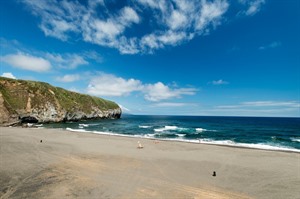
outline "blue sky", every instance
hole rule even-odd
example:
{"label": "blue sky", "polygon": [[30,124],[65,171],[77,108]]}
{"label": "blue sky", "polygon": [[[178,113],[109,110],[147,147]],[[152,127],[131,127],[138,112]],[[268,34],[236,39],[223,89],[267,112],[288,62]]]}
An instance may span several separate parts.
{"label": "blue sky", "polygon": [[42,81],[71,90],[101,97],[115,101],[122,106],[124,112],[135,114],[194,115],[262,116],[273,116],[300,117],[300,110],[300,3],[296,0],[167,0],[54,0],[41,1],[37,0],[12,0],[10,1],[0,1],[0,19],[1,75],[12,78]]}

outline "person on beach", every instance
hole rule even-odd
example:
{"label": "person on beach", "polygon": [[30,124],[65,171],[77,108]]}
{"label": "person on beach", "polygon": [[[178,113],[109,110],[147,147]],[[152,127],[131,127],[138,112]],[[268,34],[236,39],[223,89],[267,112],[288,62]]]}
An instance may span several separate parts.
{"label": "person on beach", "polygon": [[138,143],[138,147],[136,148],[140,149],[144,148],[140,142],[139,140]]}
{"label": "person on beach", "polygon": [[215,177],[216,177],[216,171],[213,171],[213,172],[212,176]]}

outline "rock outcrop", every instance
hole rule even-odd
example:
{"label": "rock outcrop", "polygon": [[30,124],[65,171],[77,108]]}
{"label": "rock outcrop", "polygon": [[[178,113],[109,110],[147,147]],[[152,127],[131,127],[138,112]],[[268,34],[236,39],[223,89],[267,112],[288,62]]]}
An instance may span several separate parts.
{"label": "rock outcrop", "polygon": [[73,121],[77,121],[85,119],[116,119],[121,117],[121,108],[116,103],[100,98],[65,90],[61,88],[52,86],[48,83],[22,80],[18,80],[0,77],[0,125],[8,125],[24,123],[36,123],[34,122],[43,123],[56,122]]}

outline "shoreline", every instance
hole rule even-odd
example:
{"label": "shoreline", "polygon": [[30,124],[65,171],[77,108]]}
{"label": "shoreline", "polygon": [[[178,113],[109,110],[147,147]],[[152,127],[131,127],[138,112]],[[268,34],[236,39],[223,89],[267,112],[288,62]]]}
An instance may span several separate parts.
{"label": "shoreline", "polygon": [[[119,198],[264,198],[296,198],[300,181],[300,154],[295,152],[275,151],[206,144],[193,144],[182,142],[151,139],[106,135],[99,136],[92,133],[83,133],[54,129],[14,128],[0,127],[1,156],[0,175],[0,198],[17,198],[21,197],[36,198]],[[143,149],[137,149],[137,141],[141,142],[144,147]],[[217,173],[216,177],[211,176],[213,171]]]}
{"label": "shoreline", "polygon": [[[263,145],[265,146],[272,147],[270,148],[263,148],[246,146],[250,144],[243,143],[227,144],[220,143],[222,144],[215,143],[213,142],[209,142],[198,140],[199,141],[186,139],[166,138],[168,139],[161,138],[149,137],[137,135],[130,135],[114,133],[95,131],[90,131],[83,129],[61,128],[47,128],[38,126],[36,127],[27,127],[25,128],[32,129],[46,129],[70,132],[77,133],[84,133],[93,134],[101,136],[107,136],[120,137],[138,139],[153,140],[169,142],[187,143],[190,144],[199,144],[226,147],[244,149],[258,150],[267,151],[279,152],[292,153],[300,154],[300,149],[290,148],[279,147],[275,147],[270,145]],[[1,128],[23,128],[21,127],[14,127],[11,126],[7,127],[0,127]],[[257,144],[252,144],[255,145]]]}
{"label": "shoreline", "polygon": [[[83,129],[76,129],[68,128],[64,129],[62,128],[58,130],[60,130],[79,133],[89,133],[106,136],[126,137],[131,138],[147,139],[154,140],[172,142],[179,142],[193,144],[201,144],[218,146],[229,147],[245,149],[263,150],[266,151],[275,151],[291,153],[300,153],[300,149],[290,148],[279,147],[275,147],[270,145],[263,145],[269,147],[271,148],[267,148],[251,147],[246,145],[252,145],[250,144],[243,143],[227,144],[222,143],[220,144],[212,142],[197,140],[182,139],[170,138],[165,139],[163,138],[159,138],[151,137],[136,135],[128,135],[124,134],[112,133],[96,131],[90,131]],[[255,146],[258,144],[252,144]]]}

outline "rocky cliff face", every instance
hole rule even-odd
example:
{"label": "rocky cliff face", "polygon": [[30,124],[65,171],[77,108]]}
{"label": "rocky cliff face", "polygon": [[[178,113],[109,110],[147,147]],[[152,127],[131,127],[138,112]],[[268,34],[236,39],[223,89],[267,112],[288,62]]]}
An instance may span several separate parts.
{"label": "rocky cliff face", "polygon": [[46,83],[40,82],[17,80],[0,77],[0,125],[8,125],[29,122],[34,122],[45,123],[52,122],[75,121],[86,119],[102,119],[106,118],[115,119],[120,118],[121,114],[121,108],[115,103],[104,99],[81,94],[74,92],[68,91],[64,89],[52,86]]}

